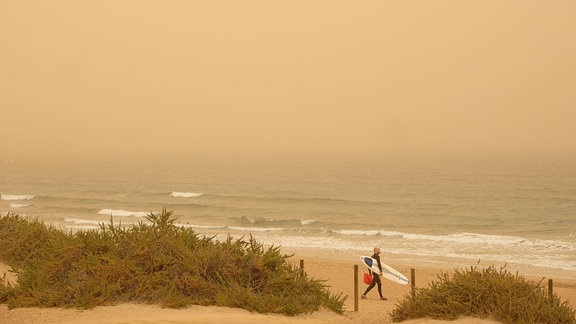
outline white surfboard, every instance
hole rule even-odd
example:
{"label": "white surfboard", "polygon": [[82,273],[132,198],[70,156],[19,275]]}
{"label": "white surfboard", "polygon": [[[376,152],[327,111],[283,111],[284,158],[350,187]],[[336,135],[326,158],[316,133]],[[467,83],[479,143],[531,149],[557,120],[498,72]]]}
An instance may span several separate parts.
{"label": "white surfboard", "polygon": [[[382,262],[381,261],[382,271],[382,277],[399,284],[405,285],[409,283],[409,280],[402,274],[390,266]],[[378,274],[380,271],[378,267],[377,261],[371,257],[367,256],[360,256],[362,263],[369,269]]]}

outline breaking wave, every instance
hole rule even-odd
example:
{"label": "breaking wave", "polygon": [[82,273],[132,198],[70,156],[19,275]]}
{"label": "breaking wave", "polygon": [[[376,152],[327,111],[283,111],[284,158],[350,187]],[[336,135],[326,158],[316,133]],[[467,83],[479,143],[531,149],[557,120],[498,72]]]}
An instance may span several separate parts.
{"label": "breaking wave", "polygon": [[195,197],[199,197],[204,195],[204,193],[186,192],[173,192],[169,195],[173,197],[190,198]]}
{"label": "breaking wave", "polygon": [[141,212],[143,211],[138,212],[122,210],[105,209],[101,209],[98,213],[98,214],[103,215],[108,215],[120,217],[144,217],[148,216],[151,212]]}
{"label": "breaking wave", "polygon": [[0,197],[1,200],[9,201],[28,200],[34,199],[35,196],[31,195],[14,195],[10,194],[6,195],[5,194],[1,194]]}

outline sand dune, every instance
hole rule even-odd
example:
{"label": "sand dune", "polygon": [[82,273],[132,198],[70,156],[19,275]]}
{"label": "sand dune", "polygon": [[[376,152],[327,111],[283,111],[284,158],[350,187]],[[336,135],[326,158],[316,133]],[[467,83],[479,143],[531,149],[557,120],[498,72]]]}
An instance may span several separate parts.
{"label": "sand dune", "polygon": [[[301,316],[291,317],[275,314],[264,314],[252,313],[245,310],[210,306],[192,306],[185,309],[163,309],[156,305],[124,304],[113,306],[98,307],[88,310],[48,308],[21,308],[9,310],[6,305],[0,305],[0,323],[119,323],[133,324],[140,323],[223,323],[232,322],[236,324],[243,323],[391,323],[389,313],[395,306],[396,302],[409,292],[410,287],[396,284],[383,279],[383,292],[389,301],[380,301],[375,289],[368,294],[368,299],[359,301],[358,312],[354,311],[354,260],[320,251],[300,250],[295,252],[292,262],[298,264],[300,259],[304,260],[305,271],[312,277],[326,280],[332,292],[337,293],[341,292],[349,296],[346,305],[346,311],[343,316],[324,310]],[[555,293],[569,301],[573,308],[576,308],[576,280],[555,280]],[[427,287],[429,282],[436,279],[440,269],[416,267],[416,287]],[[498,323],[492,320],[465,318],[454,321],[440,321],[428,319],[411,320],[404,323]],[[409,276],[411,266],[396,264],[390,261],[392,265]],[[0,263],[0,276],[10,268]],[[367,287],[360,281],[360,293]],[[13,274],[8,273],[7,278],[14,280]],[[360,266],[359,271],[360,276],[364,271]]]}

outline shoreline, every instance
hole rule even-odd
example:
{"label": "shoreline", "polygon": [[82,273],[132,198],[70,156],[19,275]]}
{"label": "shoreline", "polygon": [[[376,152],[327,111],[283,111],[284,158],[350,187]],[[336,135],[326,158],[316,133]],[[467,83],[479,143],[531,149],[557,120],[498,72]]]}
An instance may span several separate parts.
{"label": "shoreline", "polygon": [[[484,268],[492,265],[498,269],[503,268],[512,273],[517,273],[528,278],[547,278],[545,279],[576,281],[576,271],[572,271],[552,268],[545,268],[520,264],[506,263],[489,260],[479,260],[461,259],[445,257],[436,257],[433,259],[418,259],[417,256],[389,253],[386,249],[381,247],[382,251],[381,257],[382,261],[397,269],[404,268],[408,270],[404,275],[409,278],[410,272],[410,268],[422,269],[423,268],[429,271],[452,271],[457,268],[468,268],[473,267]],[[364,255],[372,254],[370,250],[360,253],[356,251],[346,251],[330,249],[295,247],[282,247],[282,252],[286,254],[295,254],[291,259],[298,258],[314,258],[318,257],[339,262],[358,263],[358,258],[361,254]]]}
{"label": "shoreline", "polygon": [[[389,299],[383,302],[378,299],[376,290],[372,290],[368,295],[368,299],[360,299],[358,312],[354,312],[354,265],[358,264],[359,296],[367,286],[361,282],[361,276],[365,271],[354,255],[339,251],[299,248],[282,248],[282,254],[294,254],[288,261],[298,268],[301,259],[304,263],[304,271],[312,278],[325,281],[332,293],[347,295],[346,310],[343,316],[324,310],[294,317],[277,314],[264,314],[252,313],[242,309],[235,309],[212,306],[192,306],[182,309],[163,309],[156,305],[122,304],[111,306],[101,306],[86,310],[51,308],[20,308],[9,310],[5,304],[0,304],[0,322],[5,323],[73,323],[80,322],[89,324],[110,323],[140,323],[144,322],[163,323],[214,323],[232,321],[236,323],[337,323],[391,323],[389,313],[410,290],[410,285],[400,285],[383,279],[383,295]],[[383,260],[410,278],[410,268],[415,268],[416,277],[415,284],[416,288],[424,288],[437,279],[438,274],[449,271],[449,269],[425,266],[415,260],[408,265],[403,262],[396,262],[383,252]],[[554,293],[566,301],[576,310],[576,280],[564,279],[554,279]],[[466,318],[453,321],[439,321],[428,319],[420,319],[403,322],[412,324],[419,323],[471,323],[484,324],[497,322],[487,319]],[[0,277],[9,269],[0,262]],[[542,278],[529,276],[518,272],[527,279],[538,281]],[[14,273],[8,273],[7,278],[15,279]]]}

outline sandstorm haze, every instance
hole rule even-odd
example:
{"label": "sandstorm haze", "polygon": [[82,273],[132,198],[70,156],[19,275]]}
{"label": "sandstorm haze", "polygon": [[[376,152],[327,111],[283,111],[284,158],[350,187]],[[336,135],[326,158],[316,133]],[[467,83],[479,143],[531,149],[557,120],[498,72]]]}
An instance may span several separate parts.
{"label": "sandstorm haze", "polygon": [[185,155],[204,154],[366,154],[429,153],[570,153],[576,150],[576,2],[572,1],[107,1],[26,1],[6,0],[0,2],[0,138],[3,157],[48,156],[117,156],[159,154]]}

